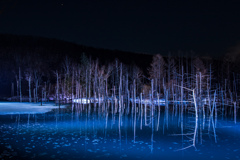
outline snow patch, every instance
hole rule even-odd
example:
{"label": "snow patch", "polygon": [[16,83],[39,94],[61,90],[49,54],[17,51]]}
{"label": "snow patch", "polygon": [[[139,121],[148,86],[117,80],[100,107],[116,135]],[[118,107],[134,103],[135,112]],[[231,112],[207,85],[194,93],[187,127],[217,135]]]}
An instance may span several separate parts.
{"label": "snow patch", "polygon": [[57,105],[56,107],[54,103],[50,103],[42,104],[42,106],[41,107],[41,103],[35,103],[21,102],[23,103],[15,102],[0,102],[0,115],[13,114],[29,114],[44,113],[48,112],[55,108],[59,108],[58,107]]}

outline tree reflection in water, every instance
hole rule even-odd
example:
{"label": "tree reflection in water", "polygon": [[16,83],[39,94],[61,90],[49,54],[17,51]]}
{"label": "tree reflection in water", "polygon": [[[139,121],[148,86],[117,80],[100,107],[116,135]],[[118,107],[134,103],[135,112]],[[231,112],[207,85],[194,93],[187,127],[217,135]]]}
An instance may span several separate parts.
{"label": "tree reflection in water", "polygon": [[[125,104],[106,103],[92,104],[73,104],[64,108],[57,108],[44,114],[29,114],[0,116],[5,121],[1,121],[1,148],[13,156],[35,158],[55,157],[56,158],[68,158],[71,154],[71,158],[80,158],[84,159],[101,158],[119,159],[124,158],[140,158],[144,159],[149,158],[155,159],[171,157],[174,158],[191,159],[193,156],[201,158],[206,157],[210,158],[215,154],[220,157],[230,153],[233,159],[238,156],[236,151],[239,138],[228,133],[224,134],[221,128],[216,128],[216,120],[214,116],[203,116],[201,109],[196,117],[195,105],[189,106],[178,104],[166,106],[158,106],[143,104]],[[231,123],[218,119],[217,126],[225,126]],[[228,147],[228,152],[223,152],[219,153],[219,149],[223,151]],[[6,159],[5,152],[0,156]],[[221,130],[220,135],[217,137],[218,131],[216,130]],[[228,138],[228,143],[222,141]],[[206,146],[217,146],[210,148]],[[233,119],[232,124],[236,125]],[[129,111],[129,107],[134,109]],[[238,129],[234,130],[238,133]]]}

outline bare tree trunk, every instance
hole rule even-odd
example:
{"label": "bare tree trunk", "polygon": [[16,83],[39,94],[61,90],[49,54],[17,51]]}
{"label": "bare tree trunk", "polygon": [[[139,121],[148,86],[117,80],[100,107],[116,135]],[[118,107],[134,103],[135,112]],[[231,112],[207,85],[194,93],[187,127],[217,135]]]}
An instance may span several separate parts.
{"label": "bare tree trunk", "polygon": [[76,75],[74,73],[75,71],[73,67],[72,74],[72,78],[71,91],[71,101],[73,101],[74,97],[74,85],[75,87],[74,82],[74,77],[75,79],[74,75]]}
{"label": "bare tree trunk", "polygon": [[67,80],[68,74],[65,74],[63,83],[62,88],[62,100],[63,102],[68,95],[67,93],[68,89],[67,82],[68,84]]}
{"label": "bare tree trunk", "polygon": [[107,79],[109,78],[106,78],[106,82],[105,87],[106,87],[105,89],[106,91],[105,90],[107,100],[108,102],[108,80]]}
{"label": "bare tree trunk", "polygon": [[21,70],[19,66],[19,88],[20,98],[20,102],[22,102],[22,97],[21,84]]}
{"label": "bare tree trunk", "polygon": [[57,81],[57,85],[56,94],[56,98],[55,98],[58,103],[59,99],[59,76],[58,71],[56,71]]}
{"label": "bare tree trunk", "polygon": [[119,87],[119,105],[121,103],[121,99],[122,89],[122,62],[120,65],[120,74]]}
{"label": "bare tree trunk", "polygon": [[31,98],[32,100],[31,95],[31,76],[27,77],[29,78],[28,83],[29,81],[29,102],[31,103],[32,102]]}
{"label": "bare tree trunk", "polygon": [[50,95],[51,91],[50,93],[51,89],[51,83],[49,83],[49,88],[48,86],[49,90],[48,88],[48,95],[47,93],[48,97],[47,95],[48,98],[48,102],[49,100]]}
{"label": "bare tree trunk", "polygon": [[236,106],[236,102],[234,102],[234,121],[236,125],[236,119],[237,113]]}
{"label": "bare tree trunk", "polygon": [[88,100],[88,95],[87,97],[88,93],[88,73],[86,68],[86,77],[85,75],[86,79],[85,77],[85,82],[86,96],[86,100]]}
{"label": "bare tree trunk", "polygon": [[95,65],[94,79],[94,82],[93,91],[96,96],[97,88],[97,74],[98,64],[98,60]]}
{"label": "bare tree trunk", "polygon": [[183,112],[183,83],[184,79],[183,66],[182,67],[182,71],[181,84],[181,112]]}
{"label": "bare tree trunk", "polygon": [[91,58],[90,61],[89,66],[90,64],[89,68],[89,72],[88,85],[88,97],[90,100],[91,96]]}
{"label": "bare tree trunk", "polygon": [[151,83],[151,94],[150,101],[153,105],[153,101],[154,87],[154,80],[152,78]]}
{"label": "bare tree trunk", "polygon": [[126,94],[127,98],[128,103],[129,102],[129,98],[127,97],[129,97],[128,84],[128,73],[127,71],[126,76],[125,87],[125,91],[127,95]]}
{"label": "bare tree trunk", "polygon": [[196,99],[195,90],[193,90],[193,97],[195,109],[195,116],[197,120],[198,118],[198,109]]}
{"label": "bare tree trunk", "polygon": [[11,92],[11,97],[14,97],[14,83],[12,81]]}
{"label": "bare tree trunk", "polygon": [[36,94],[35,92],[36,99],[36,102],[38,102],[38,79],[36,79],[35,82],[35,90]]}
{"label": "bare tree trunk", "polygon": [[35,89],[36,91],[35,87],[33,91],[34,95],[34,103],[36,103],[36,93]]}
{"label": "bare tree trunk", "polygon": [[46,104],[47,100],[47,89],[46,86],[47,88],[46,83],[45,81],[44,94],[44,99]]}

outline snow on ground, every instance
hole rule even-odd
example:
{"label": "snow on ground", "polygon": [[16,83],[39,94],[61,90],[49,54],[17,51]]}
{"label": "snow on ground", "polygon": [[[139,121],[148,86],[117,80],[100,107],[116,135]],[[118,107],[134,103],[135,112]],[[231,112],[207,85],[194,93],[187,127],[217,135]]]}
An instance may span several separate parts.
{"label": "snow on ground", "polygon": [[45,113],[52,110],[53,108],[57,108],[59,107],[54,105],[56,104],[49,102],[51,103],[43,103],[41,107],[41,103],[35,103],[21,102],[23,103],[15,102],[0,102],[0,115],[13,114],[32,114],[41,113]]}
{"label": "snow on ground", "polygon": [[91,103],[91,101],[86,99],[87,98],[80,98],[78,99],[74,99],[73,101],[74,103],[87,104]]}
{"label": "snow on ground", "polygon": [[[101,102],[101,103],[105,101],[103,98],[95,98],[97,99],[91,98],[90,99],[84,98],[80,98],[78,99],[74,99],[73,102],[76,103],[82,104],[97,103]],[[152,104],[152,103],[156,105],[158,105],[158,104],[163,106],[164,104],[165,106],[165,99],[153,99],[152,101],[149,99],[142,99],[142,101],[138,98],[136,98],[135,101],[135,103],[139,103],[141,102],[143,104]],[[110,98],[106,99],[109,101],[115,101],[114,99]],[[130,98],[130,100],[133,104],[134,100],[134,99]]]}

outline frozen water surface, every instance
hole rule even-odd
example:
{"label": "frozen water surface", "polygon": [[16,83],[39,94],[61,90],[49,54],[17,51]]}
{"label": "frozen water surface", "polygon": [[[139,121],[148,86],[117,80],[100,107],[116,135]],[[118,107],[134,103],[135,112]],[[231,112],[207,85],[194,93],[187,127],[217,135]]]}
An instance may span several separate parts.
{"label": "frozen water surface", "polygon": [[[164,110],[164,107],[159,111],[154,112],[154,118],[150,118],[149,113],[141,112],[140,108],[136,113],[124,111],[120,113],[113,110],[111,104],[87,105],[81,105],[77,104],[59,108],[51,104],[44,106],[34,105],[25,103],[20,105],[17,103],[1,103],[2,106],[9,106],[13,108],[14,112],[9,109],[4,111],[1,108],[0,123],[0,145],[1,151],[0,158],[3,159],[101,159],[198,159],[240,159],[240,126],[239,121],[235,124],[231,118],[220,118],[216,121],[207,117],[198,119],[197,125],[193,114],[189,113],[182,115],[178,113],[178,110]],[[46,107],[50,110],[40,110],[38,110],[42,107]],[[191,146],[194,139],[195,147]],[[34,112],[35,106],[39,112]],[[31,107],[31,113],[27,108]]]}
{"label": "frozen water surface", "polygon": [[54,108],[56,108],[59,106],[55,106],[54,103],[42,103],[42,105],[41,107],[41,103],[26,103],[10,102],[12,103],[6,102],[0,102],[0,115],[11,114],[28,114],[45,113],[50,111]]}

